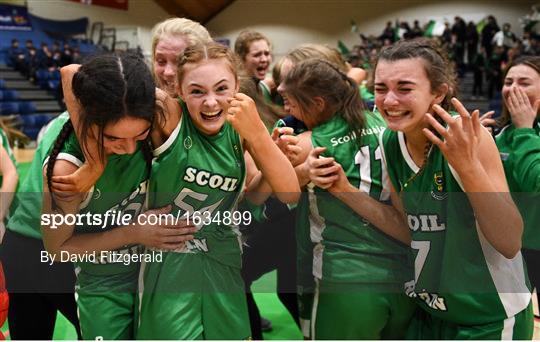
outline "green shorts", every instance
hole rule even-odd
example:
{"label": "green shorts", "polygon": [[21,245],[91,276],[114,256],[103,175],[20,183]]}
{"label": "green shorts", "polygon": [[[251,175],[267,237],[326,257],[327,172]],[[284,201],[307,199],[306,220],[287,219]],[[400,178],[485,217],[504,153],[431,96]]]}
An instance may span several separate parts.
{"label": "green shorts", "polygon": [[106,340],[129,340],[134,338],[136,325],[137,291],[138,271],[117,274],[101,275],[90,274],[80,270],[77,275],[76,299],[82,336],[86,340],[94,340],[98,338]]}
{"label": "green shorts", "polygon": [[313,304],[313,313],[311,322],[313,339],[331,339],[335,340],[356,339],[367,339],[371,340],[384,339],[391,339],[395,340],[404,338],[411,319],[416,309],[416,305],[413,300],[408,297],[396,287],[391,285],[392,289],[374,284],[330,284],[320,281],[317,287]]}
{"label": "green shorts", "polygon": [[532,303],[527,308],[514,316],[501,321],[479,325],[461,325],[454,323],[443,321],[427,313],[419,308],[415,314],[407,334],[407,339],[420,340],[521,340],[531,340],[533,336],[533,323]]}
{"label": "green shorts", "polygon": [[136,338],[157,340],[232,339],[238,340],[250,338],[251,334],[243,281],[240,274],[240,269],[222,264],[202,253],[163,253],[163,262],[143,263],[141,267],[140,297],[140,315]]}

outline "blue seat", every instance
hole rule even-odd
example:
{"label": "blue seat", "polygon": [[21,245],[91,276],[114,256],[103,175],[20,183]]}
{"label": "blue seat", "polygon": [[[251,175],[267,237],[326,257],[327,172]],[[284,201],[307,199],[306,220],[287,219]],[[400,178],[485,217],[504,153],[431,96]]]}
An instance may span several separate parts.
{"label": "blue seat", "polygon": [[53,80],[60,80],[61,78],[60,71],[57,69],[49,73],[49,78]]}
{"label": "blue seat", "polygon": [[27,136],[33,140],[35,140],[36,139],[38,134],[40,130],[40,128],[36,127],[28,127],[30,128],[25,128],[23,129],[23,133],[27,135]]}
{"label": "blue seat", "polygon": [[3,102],[1,103],[0,104],[0,113],[1,115],[5,115],[18,114],[19,112],[19,104],[16,102]]}
{"label": "blue seat", "polygon": [[0,79],[0,89],[5,89],[5,81],[4,79]]}
{"label": "blue seat", "polygon": [[3,101],[14,101],[18,99],[19,95],[17,91],[15,90],[9,89],[5,89],[1,91],[3,94]]}
{"label": "blue seat", "polygon": [[45,69],[40,69],[36,71],[35,76],[37,81],[45,81],[49,79],[49,71]]}
{"label": "blue seat", "polygon": [[28,128],[36,126],[36,124],[35,115],[21,115],[20,118],[22,122],[23,126],[23,127]]}
{"label": "blue seat", "polygon": [[36,112],[36,107],[34,103],[30,101],[19,102],[19,113],[24,115],[31,114]]}

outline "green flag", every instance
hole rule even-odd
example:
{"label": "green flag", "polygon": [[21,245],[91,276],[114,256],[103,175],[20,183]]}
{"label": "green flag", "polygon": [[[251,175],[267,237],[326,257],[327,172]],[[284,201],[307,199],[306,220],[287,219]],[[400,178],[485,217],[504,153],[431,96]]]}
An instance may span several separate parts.
{"label": "green flag", "polygon": [[424,32],[424,36],[428,37],[441,36],[443,34],[445,27],[444,23],[433,20],[430,20],[426,27],[426,28]]}
{"label": "green flag", "polygon": [[350,51],[346,45],[340,40],[338,40],[338,44],[337,44],[339,52],[344,56],[348,56],[350,53]]}
{"label": "green flag", "polygon": [[480,35],[487,22],[486,18],[483,19],[477,23],[476,28],[477,31]]}

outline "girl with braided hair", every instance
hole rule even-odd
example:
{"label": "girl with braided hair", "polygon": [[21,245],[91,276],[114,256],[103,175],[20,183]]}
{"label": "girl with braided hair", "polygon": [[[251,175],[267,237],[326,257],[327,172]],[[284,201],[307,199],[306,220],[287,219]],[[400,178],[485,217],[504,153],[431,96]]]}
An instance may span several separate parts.
{"label": "girl with braided hair", "polygon": [[[135,220],[142,212],[151,165],[150,135],[160,130],[152,126],[156,122],[158,127],[165,120],[156,114],[156,91],[152,76],[142,58],[131,54],[99,56],[82,65],[72,78],[71,86],[63,90],[68,92],[68,108],[77,119],[77,136],[70,121],[66,122],[52,147],[44,169],[44,195],[42,223],[43,241],[52,261],[75,261],[77,278],[76,293],[81,330],[84,339],[133,339],[135,330],[137,282],[140,258],[131,258],[132,255],[144,255],[140,245],[150,246],[162,249],[173,249],[181,247],[195,228],[185,227],[177,229],[170,223],[157,226],[144,225],[145,220]],[[74,173],[84,162],[87,157],[103,162],[104,168],[89,193],[66,193],[53,190],[51,184],[53,176],[64,176]],[[75,222],[64,221],[56,227],[46,218],[53,214],[70,215],[68,214],[101,214],[98,223],[86,220]],[[107,214],[130,215],[132,224],[121,226],[118,221],[107,222]],[[165,213],[168,208],[163,208],[152,213]]]}
{"label": "girl with braided hair", "polygon": [[[414,310],[413,302],[400,291],[408,275],[407,252],[408,234],[403,234],[405,224],[397,210],[391,205],[385,169],[381,162],[381,149],[377,137],[385,126],[384,121],[376,114],[366,111],[356,84],[337,66],[325,60],[309,59],[294,65],[278,88],[291,114],[306,124],[308,131],[297,136],[303,149],[301,163],[295,168],[301,185],[307,185],[309,204],[309,218],[299,218],[299,222],[309,222],[309,235],[313,248],[312,275],[317,281],[311,316],[311,339],[402,339]],[[300,240],[299,246],[306,245]]]}
{"label": "girl with braided hair", "polygon": [[[415,269],[414,276],[405,285],[406,293],[417,301],[419,307],[411,324],[408,337],[412,339],[531,339],[533,326],[531,300],[521,254],[522,219],[510,195],[503,168],[496,146],[488,131],[481,126],[478,110],[470,112],[454,96],[456,91],[455,74],[445,52],[431,40],[420,39],[398,42],[382,50],[374,69],[375,79],[375,104],[389,126],[381,136],[385,161],[393,188],[399,194],[412,238],[411,246]],[[458,112],[449,114],[451,104]]]}

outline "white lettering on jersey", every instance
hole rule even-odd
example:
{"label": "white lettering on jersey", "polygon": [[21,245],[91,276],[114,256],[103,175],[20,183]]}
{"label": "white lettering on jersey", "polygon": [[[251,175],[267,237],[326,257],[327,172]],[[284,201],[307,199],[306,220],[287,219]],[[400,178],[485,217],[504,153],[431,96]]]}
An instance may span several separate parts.
{"label": "white lettering on jersey", "polygon": [[[357,135],[355,131],[344,136],[331,138],[330,141],[333,147],[356,140]],[[363,136],[375,134],[380,134],[380,132],[384,131],[385,127],[373,127],[369,128],[365,128],[361,130],[360,135]]]}
{"label": "white lettering on jersey", "polygon": [[236,178],[228,177],[217,174],[214,174],[208,171],[204,170],[199,170],[193,167],[187,167],[183,178],[185,182],[194,183],[200,186],[207,186],[213,189],[217,189],[218,188],[223,191],[232,192],[236,190],[238,183],[238,179]]}
{"label": "white lettering on jersey", "polygon": [[446,229],[445,224],[440,222],[438,215],[413,215],[407,214],[407,220],[409,228],[413,231],[417,231],[419,229],[424,232],[433,232],[442,231]]}

